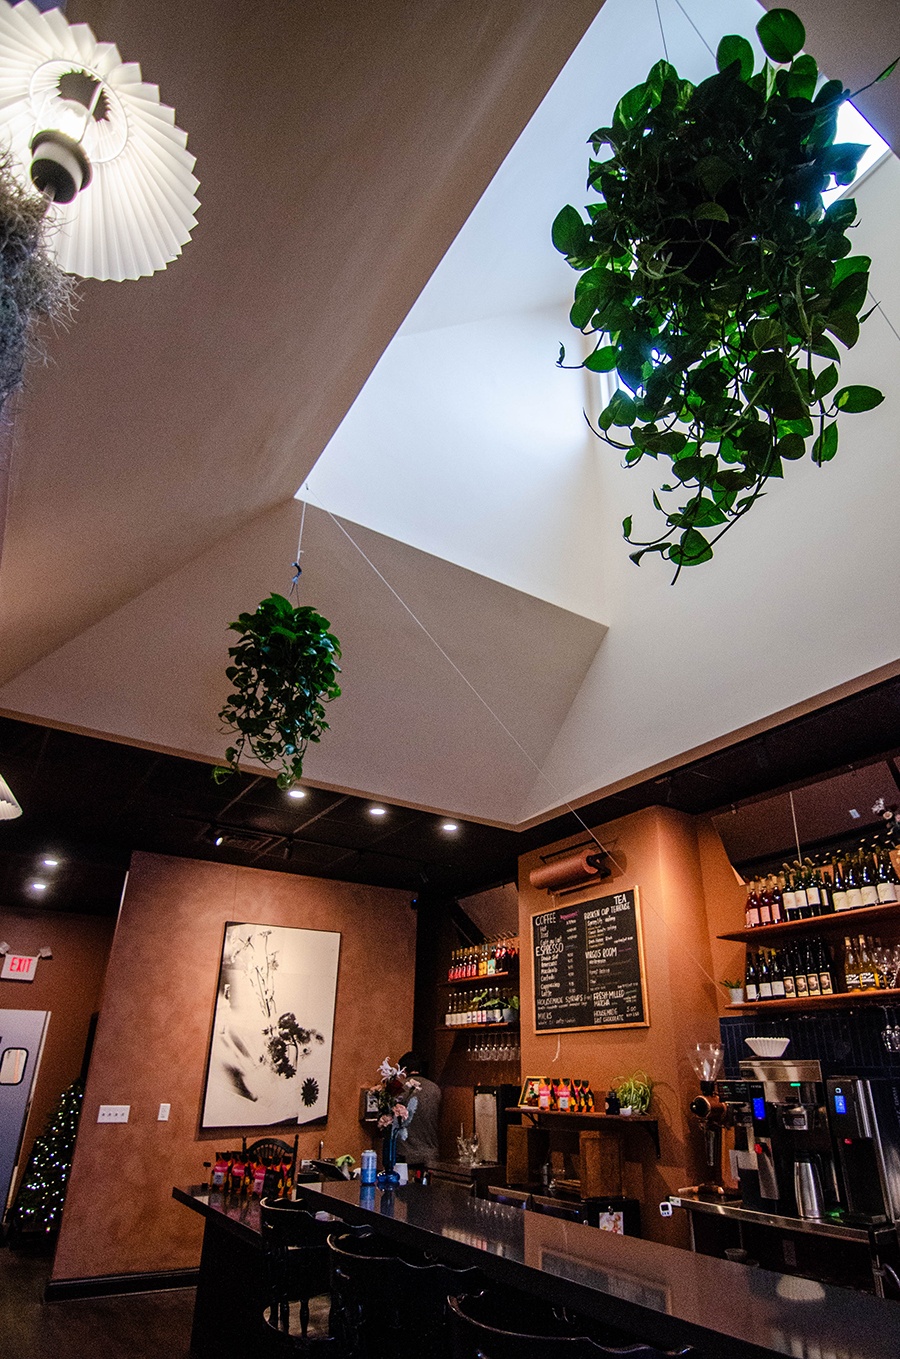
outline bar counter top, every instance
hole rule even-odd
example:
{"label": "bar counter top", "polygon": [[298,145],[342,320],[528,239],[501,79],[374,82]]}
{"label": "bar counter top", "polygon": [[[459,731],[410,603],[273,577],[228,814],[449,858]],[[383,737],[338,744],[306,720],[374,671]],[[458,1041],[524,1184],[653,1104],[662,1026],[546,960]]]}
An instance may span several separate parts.
{"label": "bar counter top", "polygon": [[[337,1181],[296,1186],[297,1204],[312,1210],[330,1212],[352,1224],[368,1224],[387,1238],[427,1250],[433,1256],[459,1268],[475,1264],[496,1281],[525,1290],[635,1333],[644,1341],[667,1348],[692,1344],[704,1359],[758,1359],[775,1354],[818,1359],[896,1359],[900,1351],[900,1304],[799,1277],[766,1271],[473,1198],[459,1186],[437,1181],[388,1190]],[[227,1231],[250,1235],[258,1232],[258,1205],[205,1190],[174,1190],[175,1197]]]}

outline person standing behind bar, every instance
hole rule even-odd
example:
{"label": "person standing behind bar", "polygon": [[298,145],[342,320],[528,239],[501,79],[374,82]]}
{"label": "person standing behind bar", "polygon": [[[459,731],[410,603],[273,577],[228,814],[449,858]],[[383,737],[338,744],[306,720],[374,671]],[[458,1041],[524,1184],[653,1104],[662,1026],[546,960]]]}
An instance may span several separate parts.
{"label": "person standing behind bar", "polygon": [[412,1168],[433,1164],[439,1158],[438,1137],[438,1126],[441,1098],[440,1087],[426,1077],[422,1060],[414,1052],[408,1052],[400,1060],[400,1066],[408,1076],[417,1079],[420,1084],[417,1107],[407,1126],[407,1139],[398,1143],[398,1153]]}

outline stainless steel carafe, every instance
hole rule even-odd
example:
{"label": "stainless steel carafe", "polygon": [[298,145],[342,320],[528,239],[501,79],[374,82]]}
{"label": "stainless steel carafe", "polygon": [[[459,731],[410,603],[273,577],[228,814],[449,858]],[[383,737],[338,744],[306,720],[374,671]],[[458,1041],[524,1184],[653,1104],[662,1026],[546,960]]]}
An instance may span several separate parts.
{"label": "stainless steel carafe", "polygon": [[818,1219],[824,1216],[823,1196],[818,1169],[813,1156],[799,1155],[794,1164],[794,1188],[798,1214],[802,1219]]}

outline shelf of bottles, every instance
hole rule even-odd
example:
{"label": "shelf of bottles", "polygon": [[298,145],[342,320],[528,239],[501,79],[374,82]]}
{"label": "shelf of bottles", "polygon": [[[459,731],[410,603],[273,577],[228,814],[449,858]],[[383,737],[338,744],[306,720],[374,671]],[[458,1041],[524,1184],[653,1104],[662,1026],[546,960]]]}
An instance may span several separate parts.
{"label": "shelf of bottles", "polygon": [[748,951],[743,1002],[728,1007],[732,1009],[798,1009],[830,1007],[861,1001],[893,1004],[900,995],[900,944],[884,944],[880,938],[847,929],[842,945],[821,935],[798,939],[777,950]]}
{"label": "shelf of bottles", "polygon": [[517,936],[503,936],[478,944],[464,946],[452,952],[446,985],[474,983],[488,978],[513,976],[518,974],[519,942]]}
{"label": "shelf of bottles", "polygon": [[748,886],[744,928],[719,937],[725,939],[753,943],[776,940],[798,934],[826,932],[835,933],[858,926],[844,926],[847,919],[874,926],[900,915],[900,883],[888,849],[879,845],[867,850],[864,846],[854,853],[826,863],[814,862],[809,859],[784,866],[782,873],[754,880]]}
{"label": "shelf of bottles", "polygon": [[[452,992],[447,997],[443,1023],[439,1028],[450,1029],[479,1029],[501,1027],[518,1027],[519,1015],[519,996],[507,986],[487,985],[480,991],[469,989]],[[482,979],[485,983],[491,979],[487,977]]]}

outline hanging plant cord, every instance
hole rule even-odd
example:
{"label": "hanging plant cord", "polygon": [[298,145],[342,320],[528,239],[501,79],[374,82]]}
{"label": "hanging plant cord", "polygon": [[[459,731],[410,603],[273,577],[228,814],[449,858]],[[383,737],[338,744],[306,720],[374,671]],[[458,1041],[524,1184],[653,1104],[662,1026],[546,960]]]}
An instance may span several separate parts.
{"label": "hanging plant cord", "polygon": [[837,80],[820,85],[816,61],[801,52],[806,36],[800,20],[788,10],[769,10],[756,27],[767,59],[755,73],[753,47],[740,35],[725,36],[716,51],[717,73],[695,87],[664,60],[617,104],[611,124],[592,133],[588,185],[600,197],[582,213],[567,205],[553,222],[553,242],[580,276],[569,318],[574,326],[597,342],[578,368],[616,374],[618,386],[599,416],[595,433],[623,455],[626,468],[648,457],[669,462],[669,478],[651,497],[665,524],[656,536],[635,540],[631,515],[622,524],[633,562],[656,552],[680,569],[711,560],[714,544],[745,515],[790,462],[809,454],[819,467],[834,458],[838,445],[837,415],[871,410],[884,396],[870,385],[838,386],[839,349],[856,345],[868,288],[869,258],[852,255],[847,229],[857,218],[854,200],[840,200],[824,210],[821,195],[831,182],[851,184],[865,146],[834,143],[838,108],[850,95]]}

